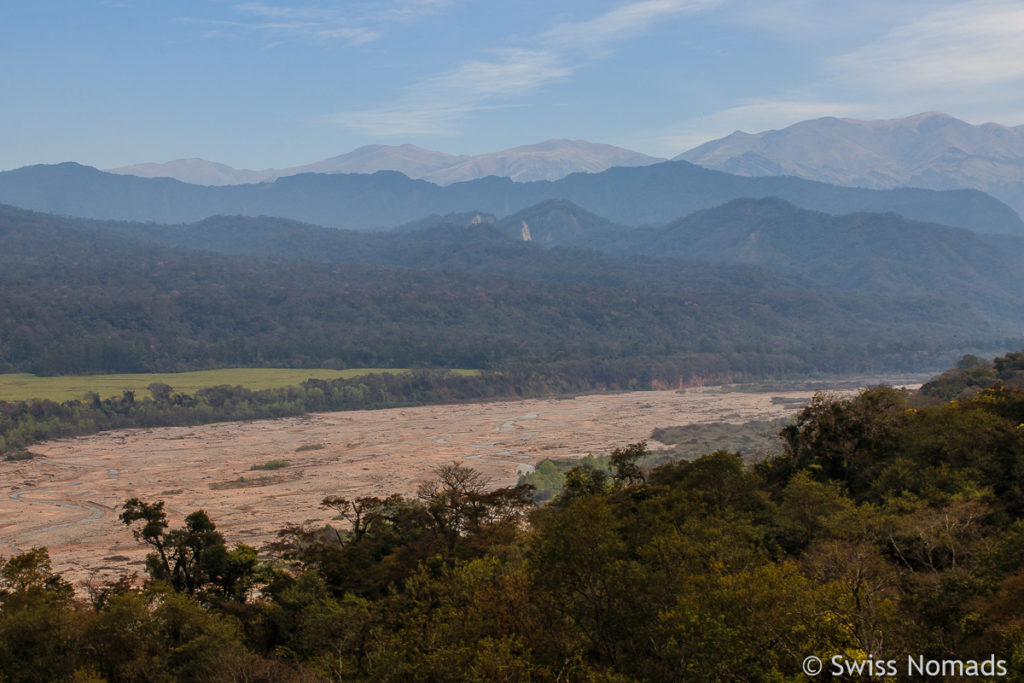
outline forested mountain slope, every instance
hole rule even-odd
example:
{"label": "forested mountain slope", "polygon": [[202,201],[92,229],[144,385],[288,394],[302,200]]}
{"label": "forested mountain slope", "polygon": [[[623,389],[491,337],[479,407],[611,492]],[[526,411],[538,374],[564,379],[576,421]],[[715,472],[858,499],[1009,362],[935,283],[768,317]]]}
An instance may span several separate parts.
{"label": "forested mountain slope", "polygon": [[759,374],[847,370],[872,367],[913,367],[975,344],[1001,344],[1008,331],[965,306],[929,297],[902,297],[826,292],[819,285],[755,267],[664,264],[657,268],[595,254],[597,268],[577,252],[510,243],[531,279],[513,276],[514,264],[492,273],[231,256],[152,245],[89,229],[86,223],[4,207],[0,218],[0,318],[11,322],[0,330],[0,362],[5,369],[52,373],[163,370],[242,365],[407,367],[420,364],[493,369],[511,363],[579,362],[598,375],[627,359],[644,359],[645,373],[655,366]]}
{"label": "forested mountain slope", "polygon": [[843,290],[936,295],[969,302],[983,309],[1020,320],[1024,318],[1024,238],[985,235],[941,225],[909,221],[893,213],[879,214],[862,213],[838,216],[804,210],[778,199],[742,200],[691,215],[659,229],[623,232],[620,240],[604,247],[617,253],[693,259],[715,263],[750,263],[819,280]]}
{"label": "forested mountain slope", "polygon": [[[707,268],[694,269],[693,262],[759,266],[759,277],[771,279],[768,270],[803,277],[835,290],[937,297],[966,304],[1015,329],[1024,317],[1024,237],[979,235],[966,230],[905,220],[894,214],[856,214],[837,216],[804,210],[778,199],[737,200],[654,229],[619,226],[566,201],[548,201],[498,221],[478,213],[428,218],[399,230],[375,232],[337,230],[266,217],[216,216],[194,224],[174,226],[94,221],[88,224],[97,229],[172,246],[184,246],[237,254],[502,274],[529,279],[662,289],[690,281]],[[734,271],[737,285],[745,277]],[[692,263],[681,269],[680,261]]]}

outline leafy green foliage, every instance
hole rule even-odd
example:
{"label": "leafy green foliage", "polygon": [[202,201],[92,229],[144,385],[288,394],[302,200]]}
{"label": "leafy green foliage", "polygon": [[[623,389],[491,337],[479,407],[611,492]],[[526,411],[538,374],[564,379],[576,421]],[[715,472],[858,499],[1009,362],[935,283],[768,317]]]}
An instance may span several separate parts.
{"label": "leafy green foliage", "polygon": [[168,531],[168,522],[162,501],[150,504],[133,497],[125,503],[120,518],[125,525],[131,527],[141,521],[141,527],[132,528],[136,537],[154,548],[154,552],[146,557],[146,567],[151,579],[169,584],[176,591],[183,592],[190,596],[219,595],[244,601],[256,580],[257,555],[255,549],[239,543],[232,551],[226,547],[224,539],[204,511],[198,510],[186,515],[184,527]]}
{"label": "leafy green foliage", "polygon": [[578,468],[586,470],[597,470],[607,475],[610,470],[607,456],[598,456],[588,455],[582,458],[574,458],[544,459],[537,464],[533,472],[519,475],[519,483],[531,486],[534,491],[534,500],[539,503],[549,501],[563,490],[568,474]]}
{"label": "leafy green foliage", "polygon": [[72,586],[52,571],[49,557],[45,548],[36,548],[8,559],[0,558],[0,671],[5,680],[18,681],[55,680],[69,676],[74,670],[74,656],[82,641],[83,633],[81,621],[74,610]]}
{"label": "leafy green foliage", "polygon": [[273,459],[264,463],[251,466],[250,470],[273,470],[282,469],[290,466],[291,465],[290,461],[283,459]]}
{"label": "leafy green foliage", "polygon": [[1013,352],[990,362],[972,355],[965,355],[957,364],[956,368],[948,370],[922,386],[920,390],[921,395],[947,400],[967,396],[1000,383],[1010,386],[1024,387],[1024,352]]}

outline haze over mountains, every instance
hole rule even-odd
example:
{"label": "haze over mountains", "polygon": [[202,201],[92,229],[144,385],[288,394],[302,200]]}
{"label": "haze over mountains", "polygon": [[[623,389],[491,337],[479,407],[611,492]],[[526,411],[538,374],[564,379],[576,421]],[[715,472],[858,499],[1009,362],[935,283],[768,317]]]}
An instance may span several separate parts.
{"label": "haze over mountains", "polygon": [[178,223],[195,221],[217,214],[269,215],[330,227],[364,229],[398,226],[430,214],[481,211],[503,217],[547,200],[568,200],[615,223],[630,225],[657,225],[740,198],[778,197],[806,209],[836,214],[859,212],[895,212],[909,219],[941,223],[988,233],[1024,234],[1024,223],[1010,207],[977,190],[936,191],[917,189],[874,190],[834,186],[792,177],[749,178],[705,169],[681,160],[639,167],[614,167],[597,174],[576,173],[556,181],[519,182],[493,176],[442,187],[389,170],[368,174],[303,174],[281,178],[271,183],[214,187],[193,185],[166,178],[144,178],[106,173],[73,163],[33,166],[0,173],[0,201],[32,210],[92,218]]}
{"label": "haze over mountains", "polygon": [[[740,132],[702,144],[673,158],[740,176],[794,176],[838,185],[876,189],[911,187],[939,190],[977,189],[994,196],[1024,215],[1024,127],[988,123],[976,126],[935,111],[899,119],[867,121],[829,117],[801,122],[780,130],[752,133]],[[145,163],[108,170],[113,173],[152,178],[166,177],[197,185],[233,185],[265,182],[302,173],[372,173],[384,170],[398,171],[411,178],[447,185],[493,175],[518,181],[557,180],[575,172],[598,173],[615,166],[630,167],[659,163],[662,159],[618,147],[575,140],[552,140],[477,156],[453,155],[409,145],[370,145],[314,163],[283,169],[245,170],[202,159],[182,159],[165,163]]]}
{"label": "haze over mountains", "polygon": [[368,145],[347,153],[305,165],[283,169],[245,170],[202,159],[182,159],[165,163],[146,163],[111,169],[111,173],[151,178],[166,177],[197,185],[229,185],[268,182],[278,178],[305,173],[372,173],[383,170],[398,171],[411,178],[427,180],[436,184],[445,185],[494,175],[522,182],[538,180],[556,180],[575,172],[597,173],[614,166],[642,166],[666,160],[613,146],[577,140],[549,140],[544,142],[480,155],[453,155],[421,148],[414,145]]}
{"label": "haze over mountains", "polygon": [[705,167],[745,176],[790,175],[835,184],[883,189],[899,187],[918,187],[934,189],[973,188],[981,190],[1007,203],[1020,213],[1024,213],[1024,126],[1011,127],[990,123],[975,126],[942,113],[930,112],[902,119],[867,121],[829,117],[798,123],[784,129],[751,134],[738,131],[726,137],[705,143],[676,157]]}
{"label": "haze over mountains", "polygon": [[[217,185],[105,172],[75,163],[31,166],[0,173],[0,201],[17,207],[0,211],[8,262],[8,320],[37,314],[44,289],[54,296],[43,308],[64,311],[59,322],[42,320],[0,340],[8,368],[52,372],[278,363],[424,365],[490,368],[560,359],[584,364],[593,382],[633,375],[635,367],[656,365],[677,379],[698,372],[810,372],[873,367],[907,367],[965,349],[1004,349],[1021,334],[1024,308],[1024,221],[1011,207],[979,189],[863,188],[787,176],[750,176],[709,169],[684,160],[662,161],[591,143],[552,141],[492,155],[460,158],[407,145],[366,147],[263,182]],[[899,150],[926,165],[960,133],[961,147],[1012,163],[1016,129],[968,126],[940,114],[899,122],[837,122],[861,133],[840,135],[831,119],[789,147],[818,155],[840,181],[839,168],[870,167],[865,148]],[[117,293],[128,271],[134,288],[163,301],[155,319],[135,309],[143,302]],[[211,178],[240,180],[234,169],[193,160],[178,165]],[[346,309],[328,326],[318,315],[357,295],[370,308]],[[439,311],[410,291],[450,300],[451,310]],[[154,340],[180,335],[209,342],[164,346]],[[703,147],[709,159],[729,159],[730,145]],[[391,170],[368,172],[385,164],[438,182]],[[48,253],[49,273],[31,265]],[[879,160],[892,185],[897,172]],[[69,290],[77,292],[73,308],[63,300]],[[372,311],[375,328],[362,329]]]}

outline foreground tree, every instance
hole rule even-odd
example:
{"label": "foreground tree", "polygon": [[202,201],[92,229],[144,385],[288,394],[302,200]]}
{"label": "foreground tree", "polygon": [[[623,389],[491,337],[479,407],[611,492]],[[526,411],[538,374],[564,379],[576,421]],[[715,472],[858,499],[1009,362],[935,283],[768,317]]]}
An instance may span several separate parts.
{"label": "foreground tree", "polygon": [[120,519],[127,526],[131,527],[140,521],[142,525],[133,527],[134,536],[156,549],[146,557],[147,571],[153,580],[165,582],[177,591],[182,591],[191,596],[206,591],[243,601],[255,583],[258,567],[257,553],[254,548],[239,543],[232,551],[226,547],[224,538],[203,510],[194,511],[185,517],[185,527],[167,532],[168,523],[163,501],[147,503],[133,497],[125,503]]}
{"label": "foreground tree", "polygon": [[45,548],[35,548],[25,553],[6,559],[0,557],[0,681],[30,681],[61,680],[72,675],[79,658],[85,618],[75,611],[74,593],[70,584],[52,571],[49,555]]}

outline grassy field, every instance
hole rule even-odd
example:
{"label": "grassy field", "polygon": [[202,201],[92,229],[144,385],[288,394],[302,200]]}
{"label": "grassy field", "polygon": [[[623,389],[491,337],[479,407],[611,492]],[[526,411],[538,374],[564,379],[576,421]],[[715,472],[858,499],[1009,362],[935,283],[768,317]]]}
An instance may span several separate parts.
{"label": "grassy field", "polygon": [[86,392],[95,392],[103,398],[119,396],[126,390],[136,391],[140,396],[149,396],[147,388],[151,383],[158,382],[170,385],[175,391],[192,393],[201,388],[222,385],[240,385],[254,390],[297,385],[307,379],[326,379],[347,378],[374,373],[401,373],[407,370],[362,368],[341,370],[257,368],[234,368],[230,369],[176,373],[90,375],[80,376],[40,377],[29,374],[0,374],[0,400],[13,401],[33,398],[46,399],[60,402],[82,398]]}

